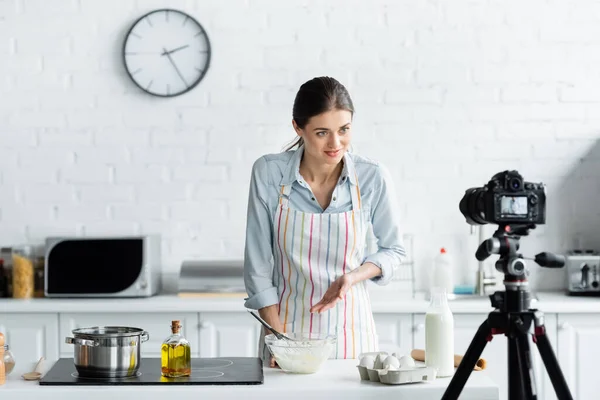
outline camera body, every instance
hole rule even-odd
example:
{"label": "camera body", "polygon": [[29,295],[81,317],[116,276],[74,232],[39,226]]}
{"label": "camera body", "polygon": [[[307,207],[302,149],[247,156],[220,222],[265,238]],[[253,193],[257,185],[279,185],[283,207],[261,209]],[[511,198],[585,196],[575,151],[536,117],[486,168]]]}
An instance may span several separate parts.
{"label": "camera body", "polygon": [[515,170],[507,170],[494,175],[487,184],[479,188],[468,188],[459,204],[459,209],[470,225],[482,225],[487,223],[500,225],[519,224],[544,224],[546,216],[546,192],[544,183],[525,182],[522,176]]}

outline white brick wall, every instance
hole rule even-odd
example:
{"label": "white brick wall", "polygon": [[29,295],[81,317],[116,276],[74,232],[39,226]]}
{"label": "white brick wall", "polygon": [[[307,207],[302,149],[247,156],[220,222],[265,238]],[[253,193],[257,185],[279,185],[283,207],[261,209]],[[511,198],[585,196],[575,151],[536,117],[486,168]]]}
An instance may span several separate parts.
{"label": "white brick wall", "polygon": [[[578,236],[584,246],[600,248],[600,147],[597,142],[600,128],[600,69],[600,9],[597,1],[497,0],[475,1],[404,1],[230,0],[174,0],[170,1],[128,0],[0,0],[0,245],[40,241],[48,234],[162,233],[165,271],[176,272],[183,259],[242,257],[245,213],[250,165],[261,153],[280,151],[294,136],[290,123],[293,97],[300,84],[316,75],[334,75],[350,89],[356,107],[355,150],[383,161],[394,175],[405,231],[416,235],[417,276],[422,287],[425,271],[438,247],[448,246],[461,266],[473,263],[473,255],[464,253],[475,240],[457,207],[465,188],[483,185],[495,172],[516,167],[528,180],[548,183],[548,222],[522,241],[522,250],[529,256],[543,250],[565,251]],[[125,32],[140,14],[166,5],[191,12],[207,29],[214,50],[211,67],[203,82],[190,93],[175,99],[157,99],[140,92],[125,75],[120,54]],[[533,266],[531,282],[539,288],[563,287],[562,271],[549,271]]]}

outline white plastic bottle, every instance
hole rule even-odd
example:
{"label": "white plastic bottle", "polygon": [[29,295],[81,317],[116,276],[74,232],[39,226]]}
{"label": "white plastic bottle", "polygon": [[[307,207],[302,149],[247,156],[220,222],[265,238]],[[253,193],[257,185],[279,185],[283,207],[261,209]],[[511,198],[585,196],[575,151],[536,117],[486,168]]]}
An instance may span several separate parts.
{"label": "white plastic bottle", "polygon": [[437,288],[443,288],[448,296],[453,296],[455,283],[453,262],[451,256],[447,252],[445,248],[441,248],[439,254],[434,258],[433,267],[431,273],[430,289]]}
{"label": "white plastic bottle", "polygon": [[447,377],[453,375],[454,371],[454,323],[453,316],[448,304],[446,294],[444,288],[432,288],[430,304],[425,317],[425,363],[427,367],[431,367],[437,369],[437,377]]}

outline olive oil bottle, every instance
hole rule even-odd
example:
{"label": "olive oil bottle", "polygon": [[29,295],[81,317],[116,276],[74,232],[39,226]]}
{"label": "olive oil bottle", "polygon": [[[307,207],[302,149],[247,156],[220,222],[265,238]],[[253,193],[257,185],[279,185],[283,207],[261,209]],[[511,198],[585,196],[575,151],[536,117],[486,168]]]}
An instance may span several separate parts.
{"label": "olive oil bottle", "polygon": [[183,377],[191,375],[191,350],[189,342],[181,335],[181,325],[179,320],[172,320],[171,327],[172,334],[167,338],[164,341],[161,348],[161,372],[164,377]]}

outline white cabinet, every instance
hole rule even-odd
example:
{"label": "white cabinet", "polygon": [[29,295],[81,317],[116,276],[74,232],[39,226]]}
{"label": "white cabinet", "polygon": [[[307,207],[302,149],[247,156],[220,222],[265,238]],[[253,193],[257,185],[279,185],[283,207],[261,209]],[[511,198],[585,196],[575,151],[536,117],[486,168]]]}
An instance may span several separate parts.
{"label": "white cabinet", "polygon": [[48,313],[38,313],[30,314],[26,313],[14,314],[9,314],[0,314],[0,331],[5,335],[5,339],[15,357],[17,363],[25,363],[34,365],[42,356],[48,359],[58,359],[58,314]]}
{"label": "white cabinet", "polygon": [[141,354],[145,357],[160,357],[161,343],[171,334],[170,327],[172,320],[180,320],[182,325],[182,333],[190,343],[193,357],[198,356],[198,317],[198,313],[185,313],[171,312],[169,313],[76,313],[60,314],[60,334],[59,340],[61,357],[71,357],[73,353],[73,345],[65,343],[65,337],[72,337],[72,329],[99,326],[120,326],[135,327],[143,329],[149,334],[149,340],[141,345]]}
{"label": "white cabinet", "polygon": [[389,353],[398,352],[408,353],[412,346],[413,339],[412,326],[412,314],[394,314],[374,313],[374,319],[378,336],[380,351],[385,351]]}
{"label": "white cabinet", "polygon": [[[4,333],[18,363],[34,365],[39,358],[56,359],[60,357],[73,357],[73,345],[65,344],[65,338],[72,336],[72,329],[99,326],[130,326],[142,328],[149,333],[150,340],[142,344],[142,354],[146,357],[159,357],[161,343],[170,333],[170,322],[176,319],[181,320],[184,334],[191,344],[193,357],[256,357],[261,326],[247,313],[242,311],[188,312],[161,312],[145,312],[15,313],[0,313],[0,332]],[[598,388],[596,363],[600,358],[600,314],[544,314],[547,335],[574,399],[595,399]],[[374,315],[381,350],[391,352],[407,352],[414,348],[425,349],[425,333],[424,314],[391,313],[379,312]],[[495,335],[492,341],[487,344],[481,356],[489,362],[487,372],[499,386],[502,399],[506,399],[508,389],[507,340],[504,335]],[[465,314],[455,312],[455,354],[464,354],[478,328],[487,317],[487,313]],[[539,399],[557,400],[536,345],[530,340]]]}
{"label": "white cabinet", "polygon": [[200,313],[199,334],[199,340],[198,345],[200,357],[254,357],[258,356],[258,343],[261,327],[259,323],[246,312],[227,312],[211,313]]}
{"label": "white cabinet", "polygon": [[598,398],[598,391],[600,387],[598,381],[598,360],[600,360],[600,319],[598,314],[559,314],[558,319],[558,356],[560,365],[572,395],[574,399],[589,400]]}

